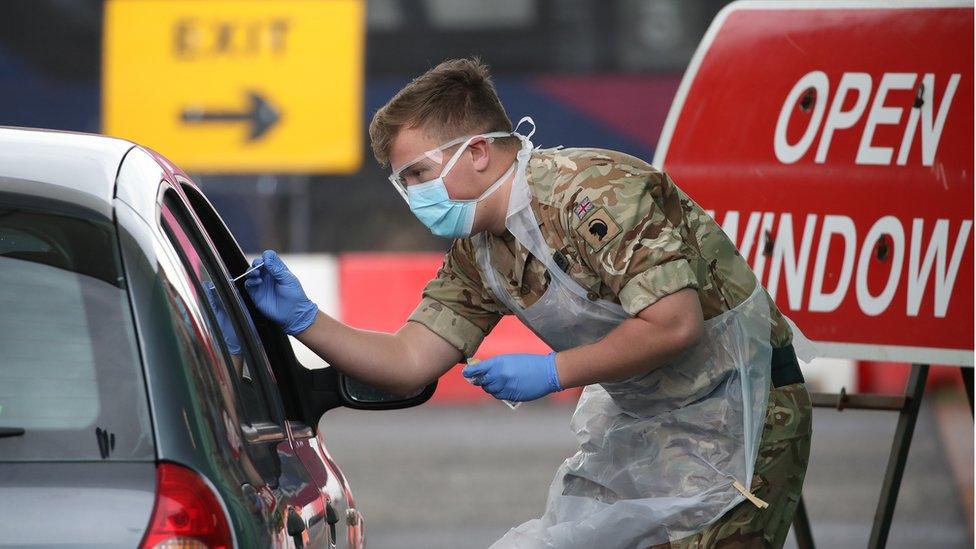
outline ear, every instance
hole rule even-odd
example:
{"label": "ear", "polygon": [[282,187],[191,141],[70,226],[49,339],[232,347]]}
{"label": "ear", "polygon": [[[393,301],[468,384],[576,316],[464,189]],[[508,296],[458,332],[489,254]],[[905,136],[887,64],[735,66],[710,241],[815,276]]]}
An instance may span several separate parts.
{"label": "ear", "polygon": [[468,146],[467,153],[471,155],[472,165],[475,171],[482,172],[488,168],[490,160],[490,148],[488,140],[484,138],[478,138]]}

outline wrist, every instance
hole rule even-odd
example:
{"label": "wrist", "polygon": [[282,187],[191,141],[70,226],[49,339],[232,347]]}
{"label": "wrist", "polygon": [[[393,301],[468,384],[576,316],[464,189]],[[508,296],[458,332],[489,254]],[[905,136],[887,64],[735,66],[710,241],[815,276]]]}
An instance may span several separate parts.
{"label": "wrist", "polygon": [[292,336],[298,337],[312,326],[315,322],[318,311],[317,305],[313,302],[309,300],[300,306],[300,310],[296,313],[284,328],[285,333]]}
{"label": "wrist", "polygon": [[548,382],[551,392],[558,392],[564,389],[560,379],[557,364],[558,353],[553,352],[548,355],[549,360],[548,367]]}

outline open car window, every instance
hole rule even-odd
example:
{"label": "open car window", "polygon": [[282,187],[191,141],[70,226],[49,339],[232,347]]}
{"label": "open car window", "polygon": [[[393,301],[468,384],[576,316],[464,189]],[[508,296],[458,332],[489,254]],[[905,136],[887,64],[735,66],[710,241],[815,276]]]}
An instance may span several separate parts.
{"label": "open car window", "polygon": [[[303,417],[300,404],[301,397],[297,388],[298,381],[294,368],[301,368],[298,364],[288,338],[279,327],[267,319],[257,310],[246,291],[239,287],[239,294],[250,315],[265,353],[275,374],[278,389],[287,419],[292,420],[310,422],[314,419]],[[206,197],[193,185],[185,180],[181,180],[183,192],[221,259],[232,276],[238,276],[248,269],[249,263],[233,236]]]}
{"label": "open car window", "polygon": [[196,234],[178,198],[172,194],[167,194],[161,209],[161,224],[170,241],[177,250],[184,266],[192,279],[196,299],[207,313],[207,318],[215,347],[222,350],[221,357],[224,366],[234,381],[233,385],[245,413],[247,422],[251,424],[276,422],[268,401],[257,359],[249,347],[250,336],[235,315],[231,285],[206,251],[206,247]]}

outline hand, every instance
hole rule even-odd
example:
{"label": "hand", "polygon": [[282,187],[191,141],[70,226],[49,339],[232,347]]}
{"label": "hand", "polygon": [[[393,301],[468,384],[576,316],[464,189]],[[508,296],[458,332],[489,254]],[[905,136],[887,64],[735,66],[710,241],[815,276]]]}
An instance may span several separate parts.
{"label": "hand", "polygon": [[534,400],[551,393],[563,390],[558,377],[555,362],[555,352],[546,355],[528,354],[511,354],[497,356],[465,367],[461,373],[474,384],[478,385],[498,399],[514,401],[525,401]]}
{"label": "hand", "polygon": [[273,250],[266,250],[260,259],[254,259],[252,267],[263,261],[264,265],[248,274],[245,281],[245,287],[257,308],[268,318],[280,325],[287,334],[296,335],[304,331],[314,322],[318,309],[317,305],[308,299],[298,279],[292,274],[284,263]]}
{"label": "hand", "polygon": [[238,355],[242,352],[235,329],[225,310],[214,285],[211,281],[205,281],[203,285],[208,302],[214,314],[223,338],[226,344],[228,352],[233,355]]}

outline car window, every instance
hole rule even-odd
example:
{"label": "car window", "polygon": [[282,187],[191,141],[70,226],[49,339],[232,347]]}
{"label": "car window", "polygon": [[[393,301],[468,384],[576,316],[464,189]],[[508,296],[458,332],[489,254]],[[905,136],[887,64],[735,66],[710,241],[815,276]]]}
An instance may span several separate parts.
{"label": "car window", "polygon": [[[299,404],[301,397],[293,379],[292,364],[297,365],[289,340],[278,326],[267,320],[261,315],[245,292],[241,292],[241,297],[247,308],[264,350],[276,375],[276,386],[281,396],[281,401],[287,418],[291,420],[306,420],[302,416]],[[221,259],[233,275],[243,273],[248,267],[247,261],[239,246],[217,213],[200,191],[187,182],[182,187],[194,212],[200,220],[212,241]]]}
{"label": "car window", "polygon": [[228,281],[223,280],[223,272],[215,267],[212,260],[194,231],[181,204],[171,195],[167,195],[161,210],[163,228],[171,242],[178,251],[184,266],[191,275],[197,299],[208,313],[207,320],[211,325],[210,333],[216,335],[217,340],[212,343],[222,351],[221,361],[236,381],[235,389],[249,423],[274,422],[266,396],[262,388],[262,382],[246,338],[231,309],[228,293]]}
{"label": "car window", "polygon": [[40,207],[35,209],[7,206],[0,194],[0,461],[154,460],[154,449],[148,402],[114,227],[110,222],[65,215]]}

